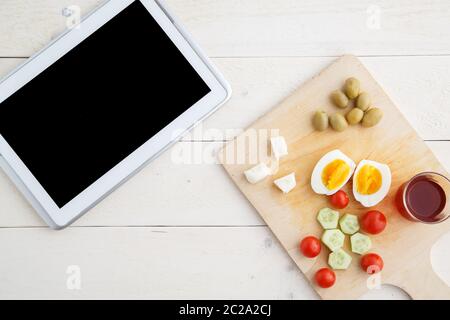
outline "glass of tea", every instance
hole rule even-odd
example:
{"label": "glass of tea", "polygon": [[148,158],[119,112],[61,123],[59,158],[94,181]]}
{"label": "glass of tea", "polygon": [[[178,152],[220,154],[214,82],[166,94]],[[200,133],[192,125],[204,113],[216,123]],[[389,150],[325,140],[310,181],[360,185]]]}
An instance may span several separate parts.
{"label": "glass of tea", "polygon": [[450,205],[447,201],[450,197],[450,180],[441,174],[432,172],[423,172],[415,176],[400,187],[396,195],[396,205],[401,214],[410,220],[418,222],[429,223],[438,223],[447,219],[450,215]]}

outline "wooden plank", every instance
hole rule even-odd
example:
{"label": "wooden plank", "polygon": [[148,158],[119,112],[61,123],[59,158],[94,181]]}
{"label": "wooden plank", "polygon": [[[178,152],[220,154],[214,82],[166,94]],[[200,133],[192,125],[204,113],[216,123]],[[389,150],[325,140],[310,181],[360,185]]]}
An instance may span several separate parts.
{"label": "wooden plank", "polygon": [[82,16],[93,9],[104,0],[35,0],[31,1],[27,0],[2,0],[0,3],[0,57],[26,57],[30,56],[42,48],[66,29],[68,18],[63,15],[63,9],[70,7],[78,7]]}
{"label": "wooden plank", "polygon": [[[0,229],[0,251],[8,253],[0,256],[0,297],[81,298],[134,297],[227,298],[231,296],[245,298],[313,298],[314,294],[275,242],[270,247],[270,232],[264,231],[264,247],[274,248],[272,253],[255,252],[255,248],[261,248],[262,239],[252,231],[266,228],[225,228],[218,232],[216,228],[166,228],[170,230],[183,230],[168,240],[155,241],[153,235],[166,230],[161,228],[72,228],[60,233],[54,233],[46,229]],[[313,33],[298,33],[298,21],[307,21],[312,29],[317,28],[318,9],[314,21],[294,10],[303,11],[309,4],[289,1],[274,4],[267,1],[171,1],[169,3],[210,55],[220,56],[230,55],[335,55],[344,52],[391,54],[405,53],[412,54],[445,54],[449,52],[448,27],[445,17],[448,4],[440,2],[438,10],[431,4],[417,1],[395,4],[382,2],[382,9],[389,8],[390,29],[378,30],[379,37],[365,44],[346,26],[338,35],[349,34],[350,44],[343,46],[335,33],[325,43],[317,42]],[[64,29],[65,20],[60,13],[66,5],[80,3],[84,13],[102,0],[35,0],[2,0],[0,4],[0,56],[30,56]],[[100,225],[112,220],[120,225],[127,225],[136,213],[144,219],[138,223],[151,224],[155,213],[164,221],[170,215],[174,221],[181,221],[179,217],[184,213],[189,225],[196,211],[185,212],[184,208],[190,193],[182,193],[190,182],[181,180],[177,170],[188,170],[195,178],[197,194],[204,191],[200,183],[217,176],[219,181],[223,180],[215,166],[198,166],[196,171],[185,165],[182,169],[164,165],[159,167],[172,185],[180,186],[177,201],[181,198],[180,206],[171,206],[173,199],[155,197],[157,211],[147,215],[132,209],[129,217],[127,213],[128,205],[121,206],[124,210],[112,210],[96,222]],[[217,202],[218,197],[205,194],[191,203],[201,210],[201,221],[218,218],[205,208],[209,206],[215,210],[230,201],[234,204],[218,216],[235,217],[242,223],[243,213],[248,213],[252,224],[261,223],[254,212],[240,196],[229,197],[231,187],[217,183],[222,202]],[[29,224],[36,217],[30,208],[21,209],[20,204],[8,212],[0,204],[0,224],[12,218],[20,225],[42,225],[39,221]],[[88,278],[80,292],[65,289],[67,266],[74,264],[74,260],[82,261],[83,280],[87,271]],[[335,17],[334,8],[341,5],[344,11],[362,3],[348,0],[343,3],[319,2],[318,7],[330,6],[330,19]],[[429,143],[441,159],[448,162],[450,158],[446,141]],[[400,292],[385,289],[372,291],[367,298],[405,297]],[[448,83],[437,69],[431,69],[436,75],[429,84],[432,89],[442,83]],[[450,257],[442,254],[437,256],[441,271],[448,272],[447,263]],[[148,194],[160,186],[162,178],[146,186]],[[123,198],[134,201],[136,188],[122,187],[130,190]],[[445,108],[443,94],[432,100],[433,104],[438,103]],[[231,124],[222,128],[235,128],[242,115],[238,115]],[[447,132],[434,122],[438,135],[445,136]],[[23,200],[14,198],[8,190],[4,199],[12,199],[24,204]],[[187,265],[181,272],[179,267],[169,274],[170,266]],[[230,267],[229,261],[239,261],[239,268]],[[254,120],[244,117],[242,128]],[[0,176],[0,188],[3,194],[5,180]],[[263,15],[276,12],[280,18]],[[351,21],[343,11],[341,19]],[[332,23],[330,30],[342,30]],[[217,38],[216,27],[224,37]],[[289,17],[291,8],[297,17]],[[250,95],[264,93],[251,90]],[[210,244],[204,251],[206,238]],[[36,252],[44,253],[36,260]],[[391,64],[395,73],[396,61]],[[273,39],[281,42],[273,46]],[[287,263],[274,264],[274,260]],[[154,179],[153,174],[144,179]],[[56,235],[62,242],[55,242]],[[449,240],[442,248],[448,248]],[[9,69],[14,64],[9,60]],[[219,260],[217,265],[210,261]],[[226,275],[218,278],[217,274]]]}
{"label": "wooden plank", "polygon": [[[119,188],[74,224],[76,226],[166,226],[170,225],[181,226],[206,226],[213,225],[220,226],[261,225],[265,224],[253,208],[233,184],[219,164],[211,164],[211,160],[215,158],[215,152],[223,145],[218,143],[180,143],[150,164],[124,185]],[[0,227],[44,226],[34,211],[1,170],[0,172]],[[450,169],[450,142],[426,142],[449,171]],[[206,164],[200,164],[193,156],[194,164],[180,161],[180,154],[189,154],[198,153],[211,154]],[[205,181],[208,181],[208,187],[205,187]]]}
{"label": "wooden plank", "polygon": [[[339,1],[323,0],[296,1],[292,0],[275,1],[267,0],[199,0],[195,1],[175,0],[166,0],[168,4],[209,55],[214,57],[271,56],[335,56],[347,53],[362,55],[416,55],[430,54],[437,55],[450,53],[450,23],[448,16],[450,9],[450,2],[435,0],[431,1],[411,0],[392,1],[352,0]],[[0,8],[0,56],[28,56],[34,53],[64,29],[66,19],[61,13],[63,8],[69,5],[80,5],[83,13],[99,4],[102,0],[1,0]]]}
{"label": "wooden plank", "polygon": [[[313,193],[309,177],[317,161],[326,153],[335,149],[340,149],[357,163],[364,158],[388,164],[392,173],[392,185],[387,197],[375,207],[386,214],[389,221],[388,228],[381,237],[371,237],[374,245],[371,250],[380,253],[385,261],[384,278],[386,282],[400,286],[415,299],[450,298],[450,287],[443,283],[432,270],[430,251],[436,240],[450,230],[450,221],[432,226],[408,222],[398,214],[394,204],[395,193],[401,184],[419,172],[432,171],[449,175],[397,109],[393,103],[355,56],[343,56],[330,65],[284,100],[279,106],[258,120],[233,142],[228,144],[221,154],[224,167],[239,188],[254,206],[300,269],[312,282],[315,271],[326,265],[329,252],[325,251],[315,260],[307,259],[298,252],[298,240],[307,235],[314,234],[319,235],[321,231],[316,219],[316,211],[328,205],[328,198]],[[319,103],[326,112],[335,112],[336,108],[329,100],[329,92],[341,86],[350,75],[360,79],[362,88],[370,94],[374,104],[379,106],[385,115],[380,124],[373,128],[351,127],[340,133],[329,130],[322,132],[314,131],[309,118],[303,118],[303,114],[312,114]],[[285,138],[289,147],[289,155],[281,160],[278,172],[273,176],[255,185],[249,184],[243,176],[243,172],[256,164],[250,162],[253,156],[260,155],[258,162],[267,162],[269,157],[261,148],[267,146],[267,137],[253,147],[240,143],[253,132],[269,131],[277,128]],[[316,290],[321,297],[329,299],[354,299],[367,291],[366,276],[357,263],[352,263],[346,272],[338,272],[339,280],[333,288]],[[296,172],[298,186],[287,196],[273,188],[273,180],[292,172]],[[348,183],[344,188],[352,199],[346,211],[360,215],[369,210],[353,200],[351,188]],[[233,149],[238,158],[242,155],[245,160],[240,163],[227,156]],[[353,253],[353,259],[359,259]]]}
{"label": "wooden plank", "polygon": [[[223,144],[179,143],[147,166],[74,224],[78,226],[97,226],[118,225],[122,226],[169,225],[259,225],[263,224],[252,208],[245,200],[241,194],[233,185],[222,168],[213,162],[215,152]],[[0,226],[39,226],[43,225],[40,219],[4,173],[0,172]],[[198,153],[204,158],[198,159],[189,157],[183,160],[183,154]],[[240,204],[238,210],[236,210],[236,204]]]}
{"label": "wooden plank", "polygon": [[346,53],[361,55],[448,54],[450,47],[450,32],[448,15],[450,4],[439,1],[424,2],[419,0],[386,1],[356,0],[339,1],[325,0],[298,1],[292,0],[274,1],[268,0],[232,1],[221,1],[207,0],[190,2],[182,0],[168,1],[194,35],[211,56],[331,56],[339,56]]}
{"label": "wooden plank", "polygon": [[[172,154],[166,154],[154,162],[79,221],[76,225],[261,225],[262,223],[255,211],[232,186],[222,170],[212,165],[174,165],[170,159]],[[190,139],[220,139],[219,135],[229,129],[243,128],[272,108],[283,97],[293,91],[296,86],[305,81],[331,59],[327,58],[257,58],[255,59],[214,59],[233,85],[234,93],[231,101],[210,118],[202,124],[203,129],[191,135]],[[427,138],[444,139],[450,137],[449,130],[450,117],[446,102],[450,100],[450,92],[447,87],[450,82],[450,57],[412,57],[408,58],[363,58],[377,78],[383,79],[383,85],[405,111],[405,116],[413,125],[422,127],[419,133]],[[0,226],[38,226],[43,224],[4,175],[0,172]],[[184,150],[185,155],[190,149],[193,153],[204,152],[206,159],[212,160],[214,150],[222,144],[200,145],[180,145],[172,150]],[[450,149],[445,142],[434,142],[429,144],[449,171],[450,165]],[[0,59],[0,78],[24,59]],[[173,194],[167,191],[171,188],[175,188],[177,201],[173,201]],[[210,181],[212,188],[204,188],[204,181]],[[403,80],[405,84],[400,90],[394,90]],[[236,130],[232,130],[230,136],[236,134]],[[430,119],[437,119],[437,123]]]}
{"label": "wooden plank", "polygon": [[[225,58],[223,59],[213,59],[232,85],[234,91],[231,100],[203,123],[192,134],[187,136],[184,140],[217,140],[230,139],[272,108],[287,95],[294,91],[296,87],[309,79],[319,70],[331,62],[334,58]],[[392,98],[407,119],[423,139],[430,140],[450,140],[450,109],[447,104],[450,99],[450,56],[448,57],[377,57],[361,58],[363,62]],[[0,59],[0,78],[23,60],[17,59]]]}
{"label": "wooden plank", "polygon": [[0,58],[0,80],[4,80],[2,79],[22,63],[26,61],[26,59],[20,58],[21,59],[15,58]]}
{"label": "wooden plank", "polygon": [[[107,299],[111,298],[140,299],[164,298],[175,299],[259,299],[316,299],[317,295],[265,227],[248,227],[244,228],[70,228],[58,233],[43,228],[29,229],[0,229],[0,299],[23,299],[27,298],[50,299]],[[368,293],[364,298],[377,299],[407,298],[406,294],[395,288],[388,287]],[[450,259],[449,251],[442,246],[436,251],[436,259],[446,261]],[[81,290],[68,289],[67,282],[76,289],[75,277],[79,270]],[[443,270],[442,275],[450,279],[449,268]],[[450,244],[450,237],[446,237],[444,245]]]}
{"label": "wooden plank", "polygon": [[[299,86],[311,78],[320,70],[334,60],[334,58],[269,58],[235,59],[213,59],[231,84],[234,90],[231,100],[208,119],[204,123],[201,129],[192,136],[196,139],[220,139],[233,137],[275,106]],[[450,140],[450,109],[448,105],[450,98],[450,57],[368,57],[360,59],[393,100],[406,118],[423,139],[431,140],[436,139],[445,139]]]}

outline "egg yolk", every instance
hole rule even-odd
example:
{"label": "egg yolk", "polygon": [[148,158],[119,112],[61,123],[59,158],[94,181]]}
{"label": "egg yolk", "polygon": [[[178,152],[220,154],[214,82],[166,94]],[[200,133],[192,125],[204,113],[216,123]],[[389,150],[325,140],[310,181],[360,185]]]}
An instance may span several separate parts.
{"label": "egg yolk", "polygon": [[329,190],[333,190],[339,187],[343,184],[350,173],[350,168],[348,164],[344,161],[340,159],[336,159],[328,164],[322,171],[322,182]]}
{"label": "egg yolk", "polygon": [[375,193],[381,188],[382,182],[382,176],[379,170],[375,167],[371,165],[364,165],[360,170],[357,177],[357,189],[358,193],[365,195],[370,195]]}

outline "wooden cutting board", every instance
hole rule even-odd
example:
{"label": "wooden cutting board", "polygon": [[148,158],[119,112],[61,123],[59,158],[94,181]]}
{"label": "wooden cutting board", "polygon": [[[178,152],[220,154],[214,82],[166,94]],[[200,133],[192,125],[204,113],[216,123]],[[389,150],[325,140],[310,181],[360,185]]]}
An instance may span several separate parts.
{"label": "wooden cutting board", "polygon": [[[326,153],[334,149],[340,149],[357,163],[364,158],[388,164],[392,172],[392,185],[388,196],[375,208],[385,213],[388,219],[388,226],[381,235],[371,236],[373,247],[371,251],[379,253],[384,259],[385,267],[379,276],[382,284],[391,284],[402,288],[414,299],[450,298],[450,288],[433,272],[430,260],[430,251],[434,243],[445,233],[450,230],[450,219],[443,223],[434,225],[410,222],[398,214],[394,206],[394,195],[399,186],[417,173],[425,171],[436,171],[448,176],[446,171],[389,98],[357,58],[353,56],[343,56],[306,83],[271,111],[256,122],[221,151],[220,158],[225,169],[239,188],[257,210],[293,260],[311,282],[317,269],[327,266],[328,251],[325,247],[316,259],[308,259],[302,256],[298,249],[299,242],[307,235],[321,236],[322,230],[316,220],[317,210],[329,205],[327,197],[315,194],[310,187],[310,176],[317,161]],[[360,80],[362,89],[370,94],[374,105],[383,109],[385,118],[374,128],[364,128],[359,125],[349,127],[346,131],[339,133],[329,129],[324,132],[318,132],[313,129],[311,122],[312,115],[318,108],[330,113],[341,111],[329,102],[329,92],[342,87],[346,78],[353,76]],[[337,282],[332,288],[322,289],[311,283],[323,299],[356,299],[369,290],[368,284],[378,280],[363,272],[359,266],[360,256],[352,253],[353,262],[348,270],[336,272]],[[255,165],[255,160],[268,161],[270,157],[266,151],[271,130],[278,130],[288,143],[289,155],[281,159],[277,173],[256,185],[248,184],[242,172]],[[273,180],[294,171],[297,178],[297,187],[285,196],[273,184]],[[360,215],[368,210],[353,199],[350,181],[344,189],[350,196],[350,205],[340,212]],[[249,142],[249,137],[258,138],[256,146]],[[347,236],[345,247],[351,253]]]}

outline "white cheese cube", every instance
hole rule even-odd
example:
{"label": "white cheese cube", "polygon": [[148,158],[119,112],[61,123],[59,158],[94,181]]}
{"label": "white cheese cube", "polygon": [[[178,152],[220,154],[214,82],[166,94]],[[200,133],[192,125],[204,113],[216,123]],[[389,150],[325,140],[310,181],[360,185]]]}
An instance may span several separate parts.
{"label": "white cheese cube", "polygon": [[260,163],[254,167],[245,171],[244,173],[248,182],[254,184],[262,180],[271,174],[271,172],[267,165],[263,163]]}
{"label": "white cheese cube", "polygon": [[283,136],[276,136],[278,137],[274,137],[270,138],[271,144],[272,153],[276,159],[280,159],[281,157],[286,155],[288,154],[288,150],[286,142]]}
{"label": "white cheese cube", "polygon": [[287,193],[291,191],[296,185],[296,181],[295,174],[294,172],[281,178],[275,180],[274,183],[283,193]]}

